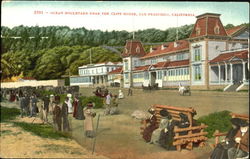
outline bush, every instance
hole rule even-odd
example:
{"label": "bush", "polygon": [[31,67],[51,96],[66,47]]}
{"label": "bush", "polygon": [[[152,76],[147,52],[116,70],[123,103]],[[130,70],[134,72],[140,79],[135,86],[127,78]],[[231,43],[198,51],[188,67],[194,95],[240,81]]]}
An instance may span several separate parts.
{"label": "bush", "polygon": [[51,138],[56,139],[65,138],[69,138],[70,136],[64,133],[60,132],[56,132],[52,127],[53,126],[47,125],[42,125],[33,123],[33,124],[22,122],[14,122],[15,127],[16,126],[19,126],[20,127],[26,131],[30,132],[38,136],[45,138]]}
{"label": "bush", "polygon": [[20,115],[20,110],[16,108],[9,108],[0,106],[1,112],[1,122],[5,122],[9,120],[12,120],[16,118],[16,116]]}
{"label": "bush", "polygon": [[209,114],[210,115],[200,117],[197,121],[199,123],[203,123],[209,126],[204,130],[208,132],[207,137],[209,138],[213,137],[213,132],[214,134],[215,130],[219,130],[221,132],[228,132],[232,127],[232,123],[231,125],[230,118],[231,120],[230,112],[225,110],[226,111],[217,112]]}
{"label": "bush", "polygon": [[102,108],[103,106],[103,98],[96,96],[91,96],[87,97],[81,97],[83,107],[85,107],[86,106],[88,102],[92,102],[96,104],[95,105],[94,109]]}

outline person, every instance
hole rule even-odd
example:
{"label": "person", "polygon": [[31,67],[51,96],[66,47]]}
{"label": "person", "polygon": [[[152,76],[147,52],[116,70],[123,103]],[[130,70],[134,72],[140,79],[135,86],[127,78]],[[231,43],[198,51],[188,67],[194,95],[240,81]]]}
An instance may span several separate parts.
{"label": "person", "polygon": [[83,109],[82,105],[81,100],[80,101],[78,95],[75,95],[73,103],[74,110],[73,113],[73,117],[78,120],[83,120],[84,118],[83,113]]}
{"label": "person", "polygon": [[111,100],[111,106],[110,111],[110,115],[118,114],[119,110],[118,112],[118,100],[117,95],[114,95]]}
{"label": "person", "polygon": [[97,113],[93,112],[93,103],[91,102],[89,102],[85,108],[83,109],[84,117],[85,115],[84,126],[85,136],[88,137],[92,138],[93,137],[95,136],[94,132],[93,123],[93,118],[94,118],[96,114]]}
{"label": "person", "polygon": [[30,101],[31,109],[30,117],[36,116],[36,115],[38,112],[37,103],[38,101],[34,93],[31,97]]}
{"label": "person", "polygon": [[54,109],[54,106],[55,98],[53,94],[51,94],[49,100],[50,100],[49,105],[49,112],[51,115]]}
{"label": "person", "polygon": [[[164,113],[162,114],[166,116],[164,117],[168,119],[164,121],[165,123],[165,128],[162,129],[160,133],[159,141],[159,145],[167,150],[176,150],[175,146],[173,146],[174,134],[174,126],[177,125],[177,121],[176,123],[172,118],[172,116],[168,113],[164,114]],[[182,125],[183,127],[182,123],[184,123],[184,126],[188,126],[186,125],[190,126],[186,123],[186,119],[184,115],[185,114],[181,114],[181,120],[180,125]]]}
{"label": "person", "polygon": [[[190,126],[190,122],[189,121],[188,116],[182,113],[179,114],[181,120],[179,121],[181,122],[176,123],[179,128],[186,128]],[[182,132],[180,132],[179,135],[187,135],[188,132],[186,131]]]}
{"label": "person", "polygon": [[161,132],[163,129],[166,133],[167,129],[167,125],[168,126],[170,121],[168,121],[172,119],[170,119],[170,115],[169,113],[166,109],[162,109],[161,111],[160,109],[161,120],[159,126],[156,130],[153,131],[150,143],[152,144],[159,145],[161,144],[159,142],[160,138]]}
{"label": "person", "polygon": [[210,156],[210,159],[228,159],[228,149],[234,146],[235,143],[234,138],[234,137],[240,128],[240,126],[239,124],[241,119],[237,118],[233,118],[230,120],[232,124],[232,127],[227,134],[223,142],[220,143],[216,145],[216,146],[212,152]]}
{"label": "person", "polygon": [[111,94],[110,91],[106,97],[105,105],[106,107],[104,114],[105,115],[106,115],[110,114],[111,106]]}
{"label": "person", "polygon": [[67,97],[68,101],[67,99],[68,112],[69,114],[73,112],[72,109],[72,94],[67,94],[68,99]]}
{"label": "person", "polygon": [[49,106],[50,100],[48,96],[49,95],[47,95],[43,97],[42,102],[42,107],[43,121],[47,123],[48,122],[48,118]]}
{"label": "person", "polygon": [[128,90],[128,96],[132,96],[132,92],[131,85]]}
{"label": "person", "polygon": [[68,116],[68,111],[69,113],[68,108],[68,103],[69,99],[67,96],[64,102],[63,102],[61,111],[62,113],[62,119],[63,127],[63,131],[70,131],[69,123]]}
{"label": "person", "polygon": [[122,90],[119,90],[119,94],[118,97],[119,99],[123,99],[124,98],[124,94],[123,94]]}
{"label": "person", "polygon": [[[25,97],[21,95],[20,98],[19,103],[21,111],[21,116],[20,114],[21,118],[23,118],[23,114],[26,113],[26,106],[25,103],[26,105],[25,101]],[[28,114],[26,114],[26,115],[27,115]]]}
{"label": "person", "polygon": [[150,108],[149,107],[148,112],[151,114],[149,118],[145,120],[145,121],[147,125],[142,134],[143,134],[143,138],[146,142],[150,142],[153,131],[158,128],[156,114],[155,115],[155,110],[154,108]]}
{"label": "person", "polygon": [[228,150],[228,158],[231,159],[240,158],[245,157],[249,155],[249,123],[248,123],[244,120],[241,119],[239,124],[240,128],[236,133],[236,135],[234,137],[235,144],[230,148]]}
{"label": "person", "polygon": [[54,108],[52,112],[53,112],[53,119],[54,129],[58,130],[56,131],[61,131],[62,129],[61,130],[62,118],[62,114],[61,109],[59,105],[59,103],[55,103],[55,104]]}

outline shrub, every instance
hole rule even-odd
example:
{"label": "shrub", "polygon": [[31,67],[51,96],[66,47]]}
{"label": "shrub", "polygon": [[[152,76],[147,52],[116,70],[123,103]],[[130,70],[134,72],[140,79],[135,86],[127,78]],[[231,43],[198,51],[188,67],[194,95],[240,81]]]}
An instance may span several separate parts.
{"label": "shrub", "polygon": [[86,106],[88,102],[92,102],[96,104],[95,105],[94,109],[102,108],[103,106],[103,98],[96,96],[91,96],[87,97],[82,97],[82,104],[84,108]]}
{"label": "shrub", "polygon": [[207,137],[209,138],[213,137],[213,132],[214,134],[215,130],[219,130],[221,132],[226,132],[230,130],[232,126],[231,121],[230,123],[231,115],[230,117],[230,112],[225,110],[226,111],[217,112],[209,114],[210,115],[200,117],[197,121],[199,123],[203,123],[209,126],[204,130],[208,132]]}
{"label": "shrub", "polygon": [[0,106],[1,112],[1,122],[6,122],[6,121],[15,119],[16,116],[20,115],[20,110],[16,108],[9,108]]}
{"label": "shrub", "polygon": [[62,132],[58,132],[53,130],[52,126],[48,125],[35,124],[34,122],[33,124],[22,122],[14,122],[14,125],[17,126],[21,127],[24,130],[32,133],[38,136],[45,138],[51,138],[56,139],[63,138],[67,138],[71,137],[69,135]]}

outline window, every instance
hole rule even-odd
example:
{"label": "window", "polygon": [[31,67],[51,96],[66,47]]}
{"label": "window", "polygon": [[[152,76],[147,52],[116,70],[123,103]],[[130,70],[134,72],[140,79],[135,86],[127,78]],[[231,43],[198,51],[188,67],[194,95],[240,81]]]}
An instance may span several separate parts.
{"label": "window", "polygon": [[109,72],[109,67],[107,67],[107,72]]}
{"label": "window", "polygon": [[157,79],[162,79],[162,71],[158,71],[157,74]]}
{"label": "window", "polygon": [[180,69],[180,75],[183,75],[183,69]]}
{"label": "window", "polygon": [[198,66],[194,66],[194,80],[197,81],[201,80],[201,65],[196,65]]}
{"label": "window", "polygon": [[138,64],[136,59],[134,62],[134,66],[137,66]]}
{"label": "window", "polygon": [[151,62],[151,64],[156,64],[157,63],[156,59],[152,59]]}
{"label": "window", "polygon": [[167,76],[167,71],[164,71],[164,76]]}
{"label": "window", "polygon": [[137,46],[136,51],[138,54],[140,52],[140,48],[141,47]]}
{"label": "window", "polygon": [[141,61],[141,64],[142,66],[145,65],[145,61]]}
{"label": "window", "polygon": [[172,70],[172,76],[175,76],[175,70]]}
{"label": "window", "polygon": [[128,74],[125,74],[125,80],[128,80]]}
{"label": "window", "polygon": [[197,48],[195,48],[194,51],[194,61],[200,61],[201,59],[201,48],[199,47]]}
{"label": "window", "polygon": [[148,72],[144,72],[144,79],[148,80],[149,78],[149,73]]}
{"label": "window", "polygon": [[176,56],[176,60],[183,60],[184,58],[184,54],[177,54]]}
{"label": "window", "polygon": [[214,29],[214,33],[217,34],[219,34],[219,26],[217,24]]}
{"label": "window", "polygon": [[189,75],[189,68],[187,68],[186,71],[187,71],[187,75]]}
{"label": "window", "polygon": [[196,35],[200,35],[200,31],[201,31],[200,27],[197,27],[196,30]]}
{"label": "window", "polygon": [[128,62],[125,62],[125,70],[128,70]]}

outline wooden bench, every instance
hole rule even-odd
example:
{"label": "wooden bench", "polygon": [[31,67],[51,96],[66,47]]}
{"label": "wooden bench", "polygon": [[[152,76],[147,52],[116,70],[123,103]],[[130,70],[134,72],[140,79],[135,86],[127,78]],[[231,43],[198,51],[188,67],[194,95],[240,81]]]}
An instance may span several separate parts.
{"label": "wooden bench", "polygon": [[[227,132],[219,132],[219,130],[216,130],[213,135],[215,138],[215,144],[212,144],[211,147],[213,147],[213,148],[217,146],[218,143],[220,143],[220,137],[225,137],[227,134]],[[230,113],[231,117],[234,118],[239,118],[243,120],[246,120],[249,124],[249,116],[247,115],[240,114],[234,113]]]}
{"label": "wooden bench", "polygon": [[[156,112],[157,121],[158,125],[161,119],[160,113],[159,115],[160,110],[165,109],[169,112],[172,117],[173,120],[180,121],[181,119],[179,114],[182,113],[186,115],[187,115],[190,125],[188,128],[178,128],[176,125],[174,128],[174,138],[173,145],[177,147],[175,148],[179,151],[181,151],[182,148],[186,148],[187,149],[192,150],[194,142],[195,143],[196,143],[200,146],[204,146],[207,139],[208,138],[204,136],[208,133],[206,132],[204,132],[204,128],[208,127],[207,126],[203,124],[196,126],[194,122],[193,116],[196,115],[196,111],[193,108],[189,107],[190,108],[184,107],[179,107],[163,105],[156,104],[152,106],[156,111]],[[143,132],[144,128],[145,130],[146,124],[145,122],[142,122],[143,126],[141,128]],[[180,135],[181,132],[187,132],[187,134],[185,135]]]}

